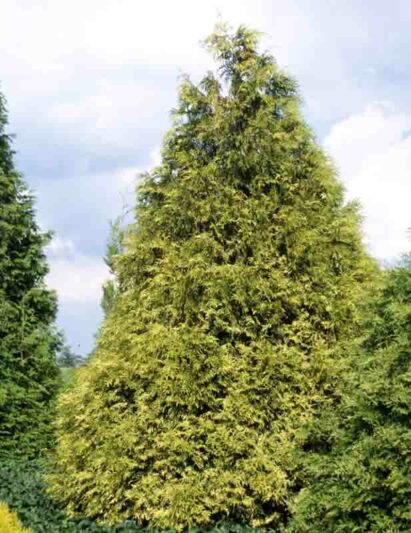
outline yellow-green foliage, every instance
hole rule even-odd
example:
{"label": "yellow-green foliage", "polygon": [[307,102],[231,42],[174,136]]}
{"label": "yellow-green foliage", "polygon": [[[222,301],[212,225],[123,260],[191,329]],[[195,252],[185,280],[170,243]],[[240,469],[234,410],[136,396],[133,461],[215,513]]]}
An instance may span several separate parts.
{"label": "yellow-green foliage", "polygon": [[29,529],[23,528],[16,514],[10,512],[6,504],[0,503],[0,533],[29,533],[32,531]]}
{"label": "yellow-green foliage", "polygon": [[358,325],[356,306],[373,268],[362,247],[355,205],[343,205],[343,193],[330,165],[300,116],[294,81],[280,72],[269,54],[258,54],[255,34],[241,27],[233,36],[218,31],[208,40],[220,64],[219,75],[208,74],[198,86],[184,80],[173,128],[165,138],[162,164],[144,179],[138,195],[137,222],[128,236],[126,251],[116,264],[119,293],[103,327],[92,363],[80,371],[74,387],[60,399],[56,472],[51,478],[54,493],[71,511],[113,522],[132,517],[149,526],[183,528],[195,525],[208,526],[219,520],[278,527],[287,520],[290,502],[303,481],[295,451],[298,432],[319,405],[331,396],[340,363],[336,343],[354,335]]}
{"label": "yellow-green foliage", "polygon": [[64,388],[68,388],[73,382],[75,378],[76,370],[76,368],[70,367],[65,367],[67,368],[62,368],[60,369],[63,385]]}

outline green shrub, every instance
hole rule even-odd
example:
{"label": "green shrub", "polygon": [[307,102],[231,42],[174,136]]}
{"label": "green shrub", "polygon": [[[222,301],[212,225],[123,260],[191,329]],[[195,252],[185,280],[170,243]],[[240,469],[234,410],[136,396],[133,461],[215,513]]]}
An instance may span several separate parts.
{"label": "green shrub", "polygon": [[322,533],[381,532],[394,533],[411,531],[411,256],[403,264],[387,273],[385,286],[373,302],[368,323],[368,334],[354,358],[351,377],[343,390],[342,402],[339,410],[326,411],[315,428],[317,444],[322,444],[322,451],[312,456],[309,465],[313,480],[311,486],[303,491],[297,503],[296,516],[291,530],[297,532]]}
{"label": "green shrub", "polygon": [[340,364],[337,342],[358,333],[357,305],[372,269],[362,246],[356,206],[344,205],[342,188],[299,112],[295,83],[280,71],[268,53],[258,54],[256,34],[241,27],[234,35],[218,30],[208,41],[219,63],[219,75],[207,74],[197,87],[187,79],[183,82],[173,128],[165,138],[162,164],[144,179],[138,194],[137,222],[126,237],[126,252],[115,260],[118,293],[103,325],[95,355],[87,367],[79,371],[75,384],[60,400],[56,470],[52,475],[53,492],[73,516],[80,513],[113,523],[133,516],[139,523],[162,528],[208,527],[221,520],[279,528],[288,520],[290,503],[304,480],[295,453],[297,433],[319,405],[332,395]]}

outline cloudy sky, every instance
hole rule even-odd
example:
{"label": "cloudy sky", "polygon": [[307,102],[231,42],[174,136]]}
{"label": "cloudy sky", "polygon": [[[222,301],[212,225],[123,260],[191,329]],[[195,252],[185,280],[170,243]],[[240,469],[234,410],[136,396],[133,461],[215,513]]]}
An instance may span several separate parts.
{"label": "cloudy sky", "polygon": [[37,215],[42,227],[54,230],[54,239],[48,250],[51,268],[48,283],[58,291],[60,303],[59,320],[72,347],[81,354],[89,352],[100,318],[101,284],[108,274],[102,258],[110,222],[132,199],[137,174],[157,161],[163,134],[169,125],[169,112],[175,103],[178,80],[183,72],[197,79],[213,64],[198,42],[208,35],[219,17],[233,25],[244,23],[266,33],[262,46],[271,50],[279,63],[298,80],[304,101],[303,112],[323,146],[334,159],[349,198],[359,198],[363,207],[365,238],[371,253],[382,260],[390,260],[409,249],[407,228],[411,227],[411,74],[411,4],[410,0],[179,0],[0,0],[0,89],[9,101],[10,131],[16,134],[17,164],[37,196]]}

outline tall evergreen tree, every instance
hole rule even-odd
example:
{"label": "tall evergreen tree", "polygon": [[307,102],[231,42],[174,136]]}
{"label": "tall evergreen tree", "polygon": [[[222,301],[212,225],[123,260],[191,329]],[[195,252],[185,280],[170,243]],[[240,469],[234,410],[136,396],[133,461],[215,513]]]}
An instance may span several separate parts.
{"label": "tall evergreen tree", "polygon": [[309,464],[313,479],[311,486],[303,491],[297,503],[297,513],[292,530],[297,533],[310,532],[325,533],[354,532],[402,532],[411,531],[411,257],[407,257],[400,266],[386,273],[385,284],[372,303],[367,322],[368,332],[353,359],[352,370],[348,382],[343,388],[342,402],[338,409],[326,410],[319,419],[316,430],[316,439],[326,444],[320,452],[310,458]]}
{"label": "tall evergreen tree", "polygon": [[299,428],[332,393],[338,359],[335,343],[356,333],[358,321],[356,306],[373,268],[361,245],[356,205],[343,205],[343,193],[332,168],[299,114],[295,83],[279,70],[270,54],[257,52],[258,36],[242,26],[232,35],[220,28],[207,41],[220,66],[218,74],[208,73],[198,85],[184,79],[172,128],[164,140],[161,165],[145,176],[138,193],[137,221],[127,237],[126,251],[117,262],[119,295],[104,324],[95,357],[60,404],[59,436],[53,492],[74,513],[82,513],[113,522],[132,517],[151,526],[181,528],[227,520],[280,527],[288,518],[290,498],[302,482],[294,450]]}
{"label": "tall evergreen tree", "polygon": [[59,344],[59,336],[54,333],[53,324],[56,312],[56,296],[44,286],[44,277],[48,270],[43,250],[49,236],[41,233],[35,221],[32,196],[14,165],[10,136],[6,133],[7,119],[4,97],[0,95],[0,457],[18,456],[32,456],[48,444],[51,413],[51,406],[58,386],[58,372],[55,360],[55,352]]}

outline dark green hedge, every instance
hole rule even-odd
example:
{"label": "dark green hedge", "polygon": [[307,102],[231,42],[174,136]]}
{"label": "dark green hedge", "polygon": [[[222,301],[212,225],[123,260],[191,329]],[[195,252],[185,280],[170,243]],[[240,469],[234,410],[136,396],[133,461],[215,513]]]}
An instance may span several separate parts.
{"label": "dark green hedge", "polygon": [[371,304],[365,337],[358,353],[353,352],[352,369],[344,386],[341,404],[336,408],[323,410],[313,433],[319,453],[307,454],[308,472],[311,476],[311,482],[300,494],[290,532],[301,533],[389,533],[411,532],[411,254],[395,268],[385,272],[385,282],[381,292],[375,291],[375,300]]}
{"label": "dark green hedge", "polygon": [[[134,523],[130,522],[112,527],[97,525],[94,521],[87,519],[71,519],[67,517],[61,507],[48,496],[43,476],[47,471],[46,463],[38,461],[10,461],[0,462],[0,500],[8,504],[11,510],[16,511],[24,526],[32,528],[33,533],[130,533],[134,532],[145,533],[154,532],[140,527]],[[253,531],[249,527],[238,525],[222,525],[212,528],[214,533],[245,533]],[[198,528],[195,532],[200,533]]]}

